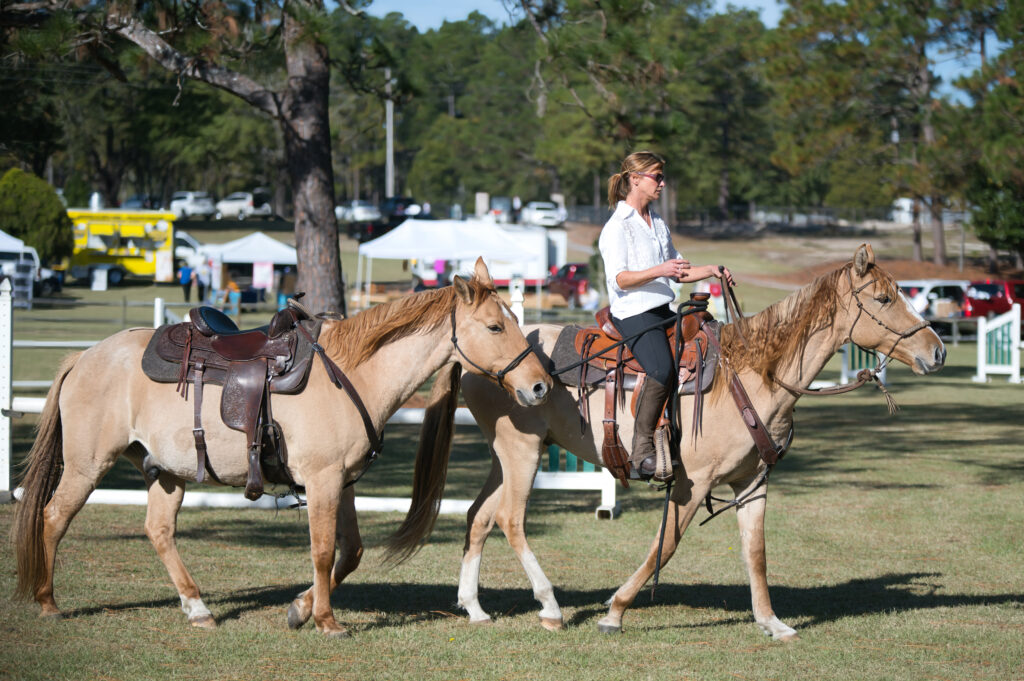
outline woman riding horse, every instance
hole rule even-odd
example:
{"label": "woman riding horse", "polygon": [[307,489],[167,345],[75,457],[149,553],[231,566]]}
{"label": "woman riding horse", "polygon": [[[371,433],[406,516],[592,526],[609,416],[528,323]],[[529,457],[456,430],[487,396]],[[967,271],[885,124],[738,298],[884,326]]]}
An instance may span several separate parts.
{"label": "woman riding horse", "polygon": [[636,400],[636,422],[630,459],[638,478],[648,480],[655,475],[656,459],[653,438],[655,428],[676,380],[677,369],[663,327],[649,329],[660,321],[667,324],[675,315],[668,305],[676,298],[669,280],[687,283],[714,277],[724,278],[731,284],[735,283],[728,269],[711,266],[694,266],[675,249],[666,222],[649,207],[659,197],[665,184],[664,159],[650,150],[631,153],[622,162],[620,171],[608,179],[608,206],[615,211],[602,230],[599,240],[599,247],[603,260],[613,323],[623,338],[632,338],[627,345],[647,374]]}

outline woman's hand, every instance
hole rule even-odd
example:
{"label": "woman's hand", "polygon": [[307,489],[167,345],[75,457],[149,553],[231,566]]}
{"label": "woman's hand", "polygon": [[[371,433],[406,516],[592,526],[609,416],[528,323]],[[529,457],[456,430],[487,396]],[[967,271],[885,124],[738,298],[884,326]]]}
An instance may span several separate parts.
{"label": "woman's hand", "polygon": [[735,281],[730,271],[723,265],[716,266],[711,265],[711,276],[717,277],[721,280],[728,282],[730,286],[735,286]]}
{"label": "woman's hand", "polygon": [[657,276],[662,276],[670,278],[676,281],[682,281],[683,278],[687,271],[691,269],[691,263],[687,260],[679,258],[667,260],[654,268],[659,271]]}

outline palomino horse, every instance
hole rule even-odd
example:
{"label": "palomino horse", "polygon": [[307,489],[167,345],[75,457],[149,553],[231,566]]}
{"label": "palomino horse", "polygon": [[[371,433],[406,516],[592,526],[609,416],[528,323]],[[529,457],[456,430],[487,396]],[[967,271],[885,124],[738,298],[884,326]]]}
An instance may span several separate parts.
{"label": "palomino horse", "polygon": [[[738,497],[755,489],[764,466],[729,392],[729,374],[735,370],[775,443],[784,443],[791,430],[798,393],[786,387],[805,389],[840,347],[851,341],[867,349],[880,349],[924,376],[943,367],[946,350],[938,337],[912,308],[890,275],[875,263],[870,245],[858,248],[853,261],[743,322],[743,341],[734,324],[722,327],[722,359],[704,405],[703,425],[693,440],[692,397],[680,399],[682,466],[676,470],[660,564],[670,560],[686,528],[709,491],[719,484],[729,484]],[[544,407],[519,408],[484,381],[466,375],[462,395],[488,439],[493,453],[490,477],[468,513],[468,526],[457,600],[474,622],[490,620],[477,599],[482,546],[495,521],[500,526],[523,566],[542,607],[539,615],[546,629],[562,628],[562,615],[551,585],[528,545],[524,534],[526,505],[543,447],[554,442],[588,461],[601,464],[602,426],[591,423],[582,435],[574,390],[557,384]],[[761,488],[737,507],[740,536],[752,594],[753,613],[758,626],[776,639],[795,639],[796,631],[776,618],[770,602],[766,577],[764,526],[766,488]],[[599,623],[600,631],[620,632],[623,613],[655,571],[659,540],[657,536],[643,563],[612,597],[608,613]],[[549,357],[562,327],[541,325],[524,329],[538,353]],[[632,439],[631,416],[620,416],[622,442]],[[603,390],[591,396],[591,414],[602,414]]]}
{"label": "palomino horse", "polygon": [[[58,545],[70,522],[121,454],[142,470],[145,454],[163,471],[156,480],[146,477],[148,504],[145,529],[178,592],[190,624],[208,628],[216,625],[175,547],[174,532],[186,481],[196,478],[197,461],[192,432],[193,404],[181,399],[173,384],[152,383],[143,373],[140,362],[153,330],[137,329],[121,332],[64,361],[49,394],[23,482],[25,492],[17,507],[14,525],[20,594],[33,596],[47,617],[61,614],[53,597],[54,564]],[[366,311],[350,319],[324,321],[319,340],[329,357],[345,371],[361,398],[374,428],[379,434],[390,416],[433,374],[443,367],[435,383],[427,421],[448,392],[458,392],[461,362],[496,379],[523,406],[542,404],[552,384],[549,375],[529,348],[512,312],[496,294],[486,266],[478,259],[473,279],[456,278],[452,287],[419,293]],[[352,399],[334,385],[318,360],[302,393],[274,396],[274,415],[286,439],[290,474],[306,491],[314,573],[312,587],[301,594],[289,609],[288,623],[297,628],[312,615],[318,631],[337,636],[347,632],[333,617],[329,594],[361,562],[362,546],[355,515],[352,481],[362,472],[369,448],[369,435]],[[224,427],[217,409],[221,389],[211,385],[203,412],[210,467],[224,484],[239,486],[246,482],[245,434]],[[420,442],[420,457],[447,461],[451,434]],[[412,507],[405,534],[427,533],[437,510]]]}

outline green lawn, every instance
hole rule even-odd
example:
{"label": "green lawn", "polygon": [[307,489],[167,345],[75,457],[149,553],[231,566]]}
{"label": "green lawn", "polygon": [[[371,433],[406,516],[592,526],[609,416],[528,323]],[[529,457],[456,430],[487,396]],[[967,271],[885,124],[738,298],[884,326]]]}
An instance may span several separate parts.
{"label": "green lawn", "polygon": [[[987,385],[973,384],[973,346],[952,348],[948,367],[935,377],[916,378],[903,366],[890,371],[890,388],[903,409],[892,418],[874,388],[832,398],[804,398],[798,405],[794,446],[773,474],[767,523],[769,574],[776,613],[803,636],[796,644],[772,643],[754,625],[732,514],[689,530],[679,553],[664,571],[656,602],[644,591],[626,617],[624,635],[609,638],[595,631],[605,600],[639,563],[660,518],[660,497],[636,486],[619,494],[624,514],[616,521],[594,520],[597,492],[537,492],[531,504],[527,527],[533,550],[553,581],[566,618],[566,631],[552,634],[541,629],[526,577],[499,532],[495,532],[483,562],[481,601],[496,619],[491,626],[470,626],[454,605],[464,526],[460,516],[442,516],[430,543],[408,563],[391,570],[379,567],[383,538],[397,526],[398,514],[364,513],[359,521],[368,549],[361,568],[334,595],[336,615],[355,635],[344,641],[325,640],[311,628],[287,630],[284,608],[311,578],[305,517],[300,511],[183,510],[179,522],[179,546],[220,626],[212,633],[188,628],[166,574],[142,532],[144,508],[88,506],[76,519],[61,547],[56,594],[68,617],[60,622],[39,621],[36,605],[0,600],[4,646],[0,647],[0,678],[21,679],[565,679],[653,678],[658,679],[1019,679],[1024,637],[1024,459],[1019,422],[1022,388],[998,379]],[[359,485],[359,494],[407,494],[415,427],[389,428],[387,452]],[[482,483],[489,460],[476,429],[461,428],[454,448],[448,498],[470,498]],[[15,571],[8,551],[0,554],[0,590],[10,595]],[[139,487],[138,475],[129,469],[114,474],[116,486]],[[21,451],[30,443],[27,423],[16,432]],[[10,527],[11,507],[0,507],[0,530]]]}
{"label": "green lawn", "polygon": [[[383,539],[398,526],[399,514],[363,513],[359,522],[367,548],[362,565],[333,596],[336,617],[354,633],[350,640],[326,640],[311,628],[289,631],[284,617],[287,604],[311,579],[308,532],[304,512],[185,509],[179,515],[179,547],[220,627],[211,633],[188,628],[164,568],[143,533],[144,508],[88,505],[76,518],[60,548],[55,594],[67,617],[58,623],[38,620],[36,604],[11,601],[16,570],[9,549],[0,553],[0,679],[99,679],[114,681],[161,679],[551,679],[806,679],[815,681],[1020,679],[1024,645],[1024,467],[1020,418],[1024,387],[997,378],[988,384],[973,383],[975,346],[967,342],[951,350],[946,368],[937,376],[918,378],[902,365],[890,369],[889,388],[902,409],[892,417],[874,387],[836,397],[803,398],[797,406],[795,444],[773,473],[767,519],[769,581],[777,616],[800,631],[800,642],[774,644],[754,626],[733,513],[689,530],[678,553],[663,572],[655,602],[645,590],[626,614],[622,636],[599,635],[595,623],[607,612],[603,603],[640,563],[660,519],[661,496],[637,485],[618,492],[623,514],[615,521],[594,520],[599,492],[535,492],[526,522],[532,549],[553,582],[567,622],[564,632],[543,631],[526,576],[498,529],[485,552],[481,575],[481,603],[495,618],[491,626],[470,626],[455,605],[465,519],[442,515],[429,543],[410,561],[392,570],[380,567]],[[66,295],[113,305],[16,312],[16,338],[100,338],[119,328],[125,313],[129,324],[149,325],[152,308],[124,306],[120,299],[145,302],[157,294],[176,300],[180,289],[139,284],[100,294],[71,288]],[[358,485],[358,495],[408,496],[417,428],[389,427],[384,454]],[[485,479],[490,459],[477,429],[462,427],[456,434],[446,498],[471,499]],[[15,350],[16,379],[50,378],[59,351]],[[128,465],[118,465],[102,486],[141,489],[141,477]],[[31,445],[33,416],[15,422],[15,457],[20,459]],[[709,262],[728,252],[729,244],[700,243]],[[0,534],[9,532],[13,507],[0,505]],[[754,257],[739,263],[756,275]]]}

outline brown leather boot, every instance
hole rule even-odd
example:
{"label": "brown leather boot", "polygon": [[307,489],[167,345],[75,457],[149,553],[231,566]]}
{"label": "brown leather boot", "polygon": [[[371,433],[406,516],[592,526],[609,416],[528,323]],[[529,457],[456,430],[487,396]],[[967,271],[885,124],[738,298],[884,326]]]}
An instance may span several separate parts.
{"label": "brown leather boot", "polygon": [[637,403],[633,441],[630,460],[641,480],[648,480],[654,475],[656,467],[656,453],[653,438],[655,429],[662,414],[663,407],[670,392],[670,388],[647,376],[640,388],[640,393],[637,398]]}

